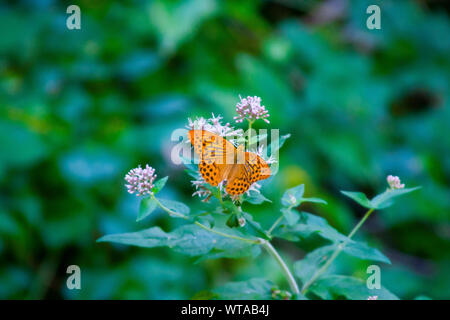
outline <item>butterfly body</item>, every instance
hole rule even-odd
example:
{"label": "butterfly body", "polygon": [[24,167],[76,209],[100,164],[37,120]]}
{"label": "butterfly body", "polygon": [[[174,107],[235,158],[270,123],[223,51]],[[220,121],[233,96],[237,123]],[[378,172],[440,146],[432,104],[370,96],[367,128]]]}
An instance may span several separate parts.
{"label": "butterfly body", "polygon": [[200,160],[199,169],[201,176],[211,185],[216,186],[226,179],[226,192],[231,195],[239,195],[245,193],[254,182],[268,178],[271,173],[269,166],[261,157],[254,153],[244,151],[244,147],[242,144],[237,148],[230,142],[218,135],[205,130],[191,130],[189,133],[189,138]]}

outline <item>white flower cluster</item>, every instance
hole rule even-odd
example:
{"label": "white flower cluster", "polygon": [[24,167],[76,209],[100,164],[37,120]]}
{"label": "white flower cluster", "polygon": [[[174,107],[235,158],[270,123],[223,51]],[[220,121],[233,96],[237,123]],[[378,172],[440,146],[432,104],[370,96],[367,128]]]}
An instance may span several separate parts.
{"label": "white flower cluster", "polygon": [[401,184],[401,182],[398,176],[394,176],[390,175],[388,176],[387,177],[387,181],[391,189],[403,189],[405,186],[405,184]]}
{"label": "white flower cluster", "polygon": [[228,123],[222,125],[222,119],[224,119],[220,115],[216,117],[212,112],[212,117],[208,119],[201,117],[194,120],[188,119],[188,123],[187,128],[191,130],[205,130],[216,134],[223,137],[243,137],[243,129],[236,129]]}
{"label": "white flower cluster", "polygon": [[246,118],[251,121],[259,119],[263,120],[267,123],[271,123],[267,118],[270,116],[268,112],[265,107],[266,106],[261,105],[261,98],[256,96],[253,97],[249,96],[247,98],[243,98],[239,96],[240,102],[236,104],[236,111],[238,115],[233,118],[237,123],[241,123]]}

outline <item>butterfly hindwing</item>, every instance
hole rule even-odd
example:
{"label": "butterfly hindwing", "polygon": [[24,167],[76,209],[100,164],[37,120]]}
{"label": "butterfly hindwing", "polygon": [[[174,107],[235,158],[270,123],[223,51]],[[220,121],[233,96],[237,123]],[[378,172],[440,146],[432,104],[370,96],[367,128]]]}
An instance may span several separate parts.
{"label": "butterfly hindwing", "polygon": [[250,187],[251,183],[249,181],[247,174],[246,174],[244,165],[240,164],[237,164],[235,168],[232,172],[230,177],[227,182],[226,188],[226,192],[231,195],[237,195],[245,193]]}
{"label": "butterfly hindwing", "polygon": [[205,181],[213,186],[217,186],[224,178],[223,175],[223,171],[221,167],[215,163],[208,163],[205,161],[203,161],[199,163],[199,171],[201,175],[205,180]]}
{"label": "butterfly hindwing", "polygon": [[245,171],[249,181],[251,184],[260,180],[266,179],[270,176],[271,172],[269,167],[267,163],[260,157],[254,153],[247,152],[245,156],[246,160],[244,165]]}

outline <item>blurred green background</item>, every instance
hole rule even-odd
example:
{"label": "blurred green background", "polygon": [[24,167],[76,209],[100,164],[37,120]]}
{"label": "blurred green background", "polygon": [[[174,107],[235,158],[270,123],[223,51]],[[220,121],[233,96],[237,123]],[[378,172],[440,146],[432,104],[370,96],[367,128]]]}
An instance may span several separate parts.
{"label": "blurred green background", "polygon": [[[266,228],[278,217],[281,194],[285,189],[305,182],[307,195],[325,198],[329,205],[304,205],[304,209],[322,216],[342,232],[349,232],[364,210],[342,196],[338,190],[359,190],[372,196],[386,189],[386,175],[398,175],[407,186],[422,185],[423,189],[399,200],[394,207],[375,213],[357,236],[377,247],[392,260],[392,266],[382,266],[382,284],[401,298],[409,299],[421,296],[450,299],[450,105],[450,40],[449,5],[444,1],[367,1],[363,0],[297,1],[292,0],[248,1],[189,0],[79,1],[2,1],[0,16],[0,298],[37,299],[168,299],[189,298],[199,291],[233,281],[263,276],[283,285],[283,278],[274,262],[264,254],[256,259],[216,260],[194,264],[195,260],[164,249],[148,249],[94,243],[103,234],[135,231],[158,224],[167,231],[179,223],[159,212],[136,224],[138,199],[126,193],[123,177],[129,169],[147,163],[156,168],[159,177],[170,176],[163,196],[184,201],[194,210],[201,210],[202,202],[191,196],[193,189],[183,167],[171,163],[171,131],[184,126],[188,117],[221,114],[231,123],[238,96],[259,95],[270,112],[270,126],[259,122],[259,128],[279,128],[281,134],[293,134],[281,150],[280,172],[264,184],[263,192],[274,204],[246,207]],[[302,258],[316,244],[275,242],[289,262]],[[344,257],[337,259],[336,272],[366,277],[366,263]],[[82,290],[66,290],[66,267],[72,264],[81,266]],[[81,30],[66,29],[66,8],[72,3],[81,7]],[[381,7],[381,30],[366,29],[366,8],[373,3]]]}

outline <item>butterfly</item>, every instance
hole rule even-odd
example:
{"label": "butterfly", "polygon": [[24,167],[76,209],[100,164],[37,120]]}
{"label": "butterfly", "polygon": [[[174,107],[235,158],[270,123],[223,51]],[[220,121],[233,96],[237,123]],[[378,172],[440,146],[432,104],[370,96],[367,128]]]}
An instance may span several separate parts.
{"label": "butterfly", "polygon": [[207,183],[216,186],[226,179],[226,192],[231,195],[239,195],[245,193],[250,187],[255,182],[266,179],[271,176],[271,171],[267,163],[261,157],[254,153],[250,152],[245,152],[243,145],[239,145],[237,149],[233,144],[222,137],[206,130],[189,130],[189,139],[199,157],[199,170],[201,175]]}

